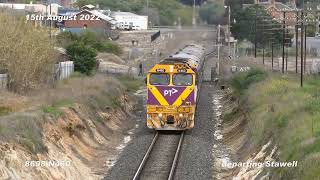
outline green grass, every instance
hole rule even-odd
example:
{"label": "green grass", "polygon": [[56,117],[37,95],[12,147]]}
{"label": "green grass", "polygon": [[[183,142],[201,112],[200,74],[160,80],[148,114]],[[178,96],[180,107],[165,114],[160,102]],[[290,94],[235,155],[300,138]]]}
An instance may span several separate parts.
{"label": "green grass", "polygon": [[103,91],[99,96],[92,96],[92,98],[91,98],[97,106],[99,108],[103,108],[107,106],[111,107],[112,108],[120,107],[121,103],[120,104],[119,94],[112,94]]}
{"label": "green grass", "polygon": [[86,77],[86,75],[80,72],[76,71],[74,72],[70,75],[70,78],[81,78]]}
{"label": "green grass", "polygon": [[71,100],[69,99],[65,99],[54,103],[51,105],[46,106],[42,107],[42,111],[45,113],[51,114],[55,116],[56,117],[57,117],[63,114],[62,108],[65,107],[69,107],[73,105],[71,104],[75,103]]}
{"label": "green grass", "polygon": [[11,112],[12,112],[11,108],[4,106],[0,106],[0,116],[6,115],[10,113]]}
{"label": "green grass", "polygon": [[[304,179],[308,180],[320,177],[320,85],[320,78],[316,76],[306,77],[304,87],[300,88],[299,77],[294,74],[288,75],[275,74],[267,76],[260,73],[250,73],[254,75],[249,77],[250,72],[246,74],[241,74],[233,79],[230,83],[235,90],[236,94],[245,99],[247,99],[241,103],[245,103],[248,108],[250,119],[248,125],[250,141],[259,146],[267,142],[270,138],[279,146],[279,159],[282,161],[288,161],[297,160],[299,164],[299,168],[281,168],[273,170],[275,174],[274,178],[279,179]],[[225,115],[229,118],[233,118],[229,115]],[[234,114],[234,118],[239,114]]]}
{"label": "green grass", "polygon": [[43,142],[42,138],[43,140],[42,128],[41,126],[43,122],[43,117],[40,115],[33,114],[29,113],[22,113],[24,114],[15,115],[8,117],[2,118],[0,122],[0,139],[1,141],[10,142],[16,142],[20,144],[26,148],[30,151],[34,153],[40,153],[47,152],[47,148]]}
{"label": "green grass", "polygon": [[242,94],[245,90],[249,88],[250,85],[256,82],[262,81],[266,76],[266,73],[263,71],[257,69],[253,69],[245,73],[241,73],[236,76],[233,78],[232,79],[230,83],[233,89],[238,95]]}
{"label": "green grass", "polygon": [[223,118],[224,122],[226,123],[232,121],[234,117],[237,117],[235,116],[239,113],[238,109],[233,109],[232,111],[226,112],[224,113]]}
{"label": "green grass", "polygon": [[133,77],[125,75],[117,77],[120,81],[127,89],[128,91],[133,92],[137,91],[143,84],[144,86],[144,83],[142,79],[136,79]]}

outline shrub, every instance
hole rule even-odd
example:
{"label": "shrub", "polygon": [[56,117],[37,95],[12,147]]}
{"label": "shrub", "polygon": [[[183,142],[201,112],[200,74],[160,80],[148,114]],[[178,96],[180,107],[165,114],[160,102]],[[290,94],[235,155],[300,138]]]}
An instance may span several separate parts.
{"label": "shrub", "polygon": [[11,142],[17,142],[29,150],[34,153],[44,153],[48,151],[46,146],[43,141],[43,135],[42,131],[43,117],[35,114],[29,113],[18,114],[2,118],[0,122],[0,141]]}
{"label": "shrub", "polygon": [[9,114],[11,111],[12,111],[10,107],[2,106],[0,106],[0,116]]}
{"label": "shrub", "polygon": [[103,38],[98,37],[96,32],[91,31],[87,30],[86,30],[82,32],[81,32],[78,37],[78,41],[83,43],[88,46],[93,46],[95,43],[100,42]]}
{"label": "shrub", "polygon": [[266,77],[266,73],[263,71],[256,69],[254,69],[244,73],[241,73],[235,76],[231,81],[231,85],[237,94],[242,94],[244,90],[246,90],[249,86],[255,82],[257,82],[261,81]]}
{"label": "shrub", "polygon": [[107,42],[103,44],[104,50],[105,52],[112,53],[118,55],[122,54],[122,50],[120,46],[119,45],[114,43],[110,41],[108,42]]}
{"label": "shrub", "polygon": [[76,42],[71,44],[70,44],[66,49],[71,61],[75,62],[74,63],[75,70],[87,75],[90,75],[96,66],[96,54],[97,56],[96,50],[90,47],[86,47],[83,43]]}
{"label": "shrub", "polygon": [[145,83],[140,79],[135,79],[132,77],[125,75],[117,77],[120,81],[127,89],[128,90],[134,92],[138,90],[139,90],[139,88]]}
{"label": "shrub", "polygon": [[106,38],[108,37],[104,34],[99,34],[96,32],[86,30],[77,35],[68,31],[60,33],[57,37],[57,42],[58,42],[60,46],[67,47],[72,44],[76,42],[81,43],[88,47],[90,47],[100,52],[105,52],[112,53],[118,55],[122,54],[122,49],[118,44],[111,41]]}
{"label": "shrub", "polygon": [[56,117],[57,117],[63,114],[62,108],[64,107],[68,107],[72,106],[73,102],[72,100],[68,99],[63,99],[63,100],[56,102],[51,105],[42,107],[42,111],[45,113],[51,114],[55,116]]}
{"label": "shrub", "polygon": [[57,42],[60,46],[65,47],[66,47],[72,43],[73,42],[78,40],[79,38],[77,34],[73,33],[72,33],[69,31],[66,31],[59,33],[56,37]]}

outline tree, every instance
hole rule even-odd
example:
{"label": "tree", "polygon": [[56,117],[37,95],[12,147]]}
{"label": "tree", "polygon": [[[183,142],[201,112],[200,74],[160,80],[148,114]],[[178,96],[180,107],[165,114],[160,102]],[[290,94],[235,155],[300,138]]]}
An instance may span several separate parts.
{"label": "tree", "polygon": [[158,9],[154,8],[148,8],[148,12],[147,13],[147,8],[145,7],[141,10],[140,14],[147,15],[148,15],[148,21],[151,22],[151,25],[160,25],[160,17]]}
{"label": "tree", "polygon": [[6,10],[0,10],[0,30],[1,34],[0,39],[0,69],[5,69],[9,76],[9,90],[22,94],[31,89],[40,87],[52,77],[52,69],[56,59],[53,41],[49,38],[47,30],[30,24],[25,22],[25,16],[18,16],[14,11],[10,12]]}
{"label": "tree", "polygon": [[237,14],[243,10],[243,4],[254,4],[255,0],[225,0],[225,4],[226,6],[230,6],[231,8],[231,19],[234,19],[239,15]]}
{"label": "tree", "polygon": [[108,8],[114,11],[119,11],[117,10],[123,11],[127,11],[136,13],[140,12],[143,7],[145,3],[144,0],[136,0],[132,1],[124,0],[96,0],[97,4],[104,8]]}
{"label": "tree", "polygon": [[72,33],[69,31],[65,31],[60,33],[56,36],[56,38],[58,45],[63,46],[61,47],[66,47],[73,42],[78,40],[78,35],[74,33]]}
{"label": "tree", "polygon": [[96,51],[103,52],[114,53],[112,54],[120,55],[122,52],[122,48],[116,43],[109,40],[105,34],[99,34],[95,32],[87,30],[85,31],[84,31],[79,34],[68,32],[68,31],[60,33],[57,37],[57,42],[58,42],[60,46],[67,47],[75,42],[81,43],[87,47],[89,47],[95,49]]}
{"label": "tree", "polygon": [[76,71],[80,72],[87,75],[90,75],[96,66],[96,54],[97,56],[96,50],[90,47],[85,46],[82,42],[75,42],[71,44],[66,48],[68,56],[70,57],[70,60],[74,62],[75,70]]}
{"label": "tree", "polygon": [[176,11],[177,16],[181,18],[181,25],[192,25],[192,18],[191,18],[193,14],[192,8],[190,7],[188,8],[183,8]]}
{"label": "tree", "polygon": [[[194,0],[180,0],[180,2],[182,2],[184,4],[189,5],[193,5],[194,1]],[[195,3],[196,5],[200,5],[206,1],[204,0],[195,0]]]}
{"label": "tree", "polygon": [[314,24],[309,24],[307,27],[307,36],[310,37],[314,37],[316,33],[316,25]]}
{"label": "tree", "polygon": [[[149,0],[149,12],[156,12],[152,14],[150,14],[154,16],[149,19],[154,20],[156,21],[154,22],[152,21],[153,24],[162,25],[173,25],[173,24],[178,18],[177,11],[181,9],[187,9],[191,7],[187,6],[186,6],[177,0]],[[98,4],[103,8],[110,9],[114,11],[127,11],[135,13],[140,13],[145,14],[146,10],[144,10],[146,7],[146,0],[106,0],[97,0],[97,4]],[[157,24],[157,17],[159,14],[159,24]],[[192,17],[187,17],[190,18]]]}
{"label": "tree", "polygon": [[76,6],[80,8],[86,5],[90,5],[88,4],[95,5],[96,4],[96,0],[77,0],[76,2]]}
{"label": "tree", "polygon": [[201,19],[209,24],[221,24],[223,21],[223,17],[225,10],[222,4],[218,3],[209,3],[207,4],[202,6],[199,11],[199,15]]}
{"label": "tree", "polygon": [[[258,46],[267,45],[271,41],[269,40],[273,37],[275,43],[281,44],[282,40],[282,31],[281,29],[275,30],[273,32],[274,34],[272,35],[270,30],[272,27],[277,28],[281,28],[281,24],[280,24],[276,21],[272,20],[272,18],[267,12],[264,7],[257,5],[246,8],[246,9],[241,10],[236,18],[235,17],[236,23],[231,25],[231,30],[232,33],[237,39],[242,40],[246,39],[254,43],[255,43],[255,38],[256,38]],[[257,29],[257,33],[255,33],[256,28]]]}

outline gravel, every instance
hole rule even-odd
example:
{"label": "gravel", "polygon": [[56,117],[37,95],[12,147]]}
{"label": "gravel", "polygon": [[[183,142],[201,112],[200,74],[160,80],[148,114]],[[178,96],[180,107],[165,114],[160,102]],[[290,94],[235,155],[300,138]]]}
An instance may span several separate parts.
{"label": "gravel", "polygon": [[145,117],[146,117],[145,107],[146,97],[146,89],[137,92],[136,94],[139,98],[139,102],[140,106],[135,113],[137,115],[135,129],[130,130],[131,141],[125,146],[115,164],[108,170],[107,175],[104,179],[107,180],[123,180],[132,179],[140,163],[152,140],[154,135],[154,131],[146,127]]}
{"label": "gravel", "polygon": [[215,87],[209,83],[205,82],[202,85],[196,115],[196,120],[194,129],[190,131],[187,131],[181,151],[179,160],[174,179],[179,180],[189,180],[200,179],[198,180],[212,179],[213,175],[213,158],[212,151],[214,139],[214,127],[215,121],[213,117],[212,102],[212,98],[214,91]]}
{"label": "gravel", "polygon": [[[185,135],[176,170],[174,180],[205,180],[214,178],[213,167],[214,157],[213,152],[215,140],[214,134],[216,127],[216,117],[214,116],[213,99],[214,94],[219,90],[212,84],[208,82],[203,82],[200,93],[196,116],[195,128],[187,131]],[[137,169],[155,134],[154,131],[147,128],[145,120],[146,115],[145,106],[141,106],[141,111],[136,113],[141,117],[136,120],[136,128],[131,136],[131,140],[123,150],[114,166],[109,169],[108,174],[104,179],[107,180],[126,180],[132,179]],[[145,95],[141,100],[141,104],[145,104]],[[216,63],[210,61],[210,65]]]}
{"label": "gravel", "polygon": [[[200,99],[197,110],[195,128],[186,132],[179,159],[174,179],[180,180],[208,179],[212,179],[213,175],[213,157],[212,153],[214,138],[215,117],[213,117],[212,98],[215,91],[215,86],[207,82],[204,82],[201,88]],[[136,113],[141,117],[137,119],[138,128],[136,128],[131,136],[132,140],[128,144],[123,150],[114,166],[109,169],[108,174],[104,179],[107,180],[121,180],[132,179],[142,159],[154,136],[154,131],[147,128],[144,121],[145,113],[142,109]]]}

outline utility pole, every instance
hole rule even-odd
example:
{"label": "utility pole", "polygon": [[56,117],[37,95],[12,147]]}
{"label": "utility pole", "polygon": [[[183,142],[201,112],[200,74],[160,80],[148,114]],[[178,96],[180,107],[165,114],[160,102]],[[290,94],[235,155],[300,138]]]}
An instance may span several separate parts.
{"label": "utility pole", "polygon": [[45,21],[45,26],[47,29],[47,24],[48,10],[48,1],[46,0],[46,5],[45,3],[46,7],[46,9],[45,16],[46,14]]}
{"label": "utility pole", "polygon": [[301,69],[300,82],[300,86],[303,87],[303,58],[304,60],[303,52],[304,48],[303,50],[304,42],[303,44],[304,32],[304,22],[303,24],[304,18],[304,13],[302,10],[301,15]]}
{"label": "utility pole", "polygon": [[52,16],[51,7],[51,0],[50,3],[49,11],[50,15],[50,25],[49,29],[50,35],[50,39],[52,36],[52,19],[51,14]]}
{"label": "utility pole", "polygon": [[262,33],[262,42],[263,56],[262,61],[263,59],[263,64],[264,66],[265,59],[264,55],[265,57],[265,43],[264,45],[265,41],[264,43],[265,37],[264,38],[265,33],[264,35],[265,32],[264,31],[265,26],[264,28],[264,22],[262,28],[263,28]]}
{"label": "utility pole", "polygon": [[286,48],[286,63],[285,67],[286,69],[286,73],[288,70],[288,48]]}
{"label": "utility pole", "polygon": [[271,42],[271,54],[272,60],[271,58],[272,63],[271,61],[272,65],[272,71],[273,69],[274,59],[273,55],[274,57],[274,51],[273,53],[274,49],[274,42]]}
{"label": "utility pole", "polygon": [[231,9],[229,4],[228,9],[228,41],[229,53],[228,53],[230,58],[231,54],[231,49],[230,40],[230,36],[231,32],[230,34],[231,21],[230,23],[231,19],[230,21],[231,17]]}
{"label": "utility pole", "polygon": [[255,42],[254,49],[255,59],[257,56],[257,11],[255,11]]}
{"label": "utility pole", "polygon": [[220,75],[219,71],[220,73],[220,23],[218,26],[218,39],[217,43],[218,47],[218,54],[217,52],[218,56],[217,71],[217,74]]}
{"label": "utility pole", "polygon": [[[286,51],[286,73],[288,70],[288,56],[289,56],[288,52],[288,48],[287,46]],[[289,33],[288,27],[286,30],[286,35],[290,34]],[[287,44],[288,47],[289,45]]]}
{"label": "utility pole", "polygon": [[306,72],[306,62],[307,60],[306,55],[307,51],[306,47],[307,39],[307,24],[305,25],[304,34],[304,72]]}
{"label": "utility pole", "polygon": [[[296,23],[295,28],[295,38],[296,50],[295,54],[296,56],[295,69],[297,75],[298,72],[298,66],[297,68],[298,60],[298,26]],[[297,10],[296,17],[297,20],[299,15],[298,11]]]}
{"label": "utility pole", "polygon": [[195,28],[196,24],[195,11],[195,0],[193,0],[193,13],[192,24]]}
{"label": "utility pole", "polygon": [[286,22],[285,20],[286,16],[286,12],[284,10],[283,15],[283,27],[282,42],[282,73],[284,73],[284,65],[285,57],[284,59],[285,51],[285,26]]}
{"label": "utility pole", "polygon": [[[146,10],[147,11],[146,14],[147,14],[148,18],[149,19],[149,0],[147,0],[147,4],[146,5],[147,7],[146,7]],[[149,21],[149,20],[148,20]]]}
{"label": "utility pole", "polygon": [[237,40],[235,40],[234,43],[234,50],[233,54],[234,60],[236,58],[237,46]]}
{"label": "utility pole", "polygon": [[273,43],[274,39],[273,40],[274,33],[274,29],[273,31],[274,26],[273,22],[271,22],[272,24],[271,29],[273,30],[271,31],[272,33],[271,49],[271,63],[272,69],[273,71],[274,57],[274,41]]}

